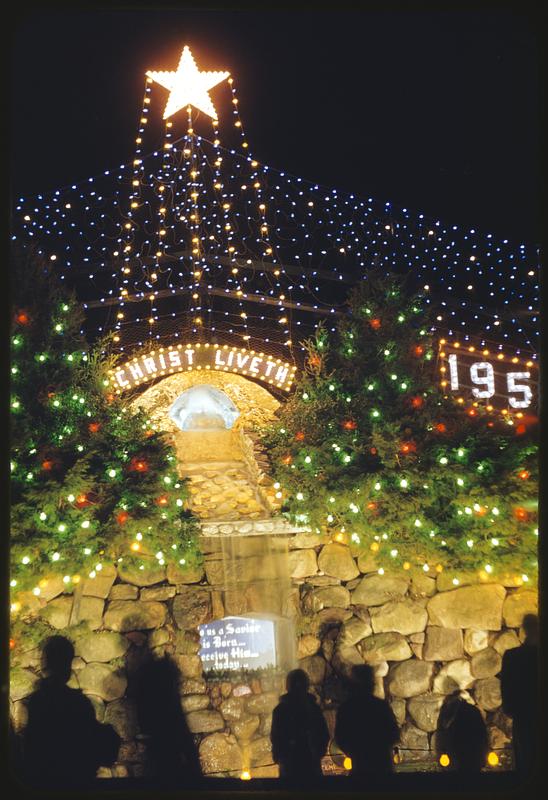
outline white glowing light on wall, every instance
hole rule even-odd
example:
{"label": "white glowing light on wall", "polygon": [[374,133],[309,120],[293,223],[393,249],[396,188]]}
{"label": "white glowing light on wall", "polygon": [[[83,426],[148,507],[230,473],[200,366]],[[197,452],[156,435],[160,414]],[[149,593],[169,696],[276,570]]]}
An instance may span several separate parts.
{"label": "white glowing light on wall", "polygon": [[171,406],[168,412],[169,416],[181,430],[187,430],[222,427],[230,429],[240,414],[235,405],[225,393],[210,385],[202,384],[190,388],[180,395]]}

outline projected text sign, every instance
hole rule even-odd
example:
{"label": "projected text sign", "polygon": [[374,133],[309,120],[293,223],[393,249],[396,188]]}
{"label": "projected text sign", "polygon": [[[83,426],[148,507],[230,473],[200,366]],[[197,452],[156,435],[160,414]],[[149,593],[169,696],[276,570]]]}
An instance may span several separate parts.
{"label": "projected text sign", "polygon": [[259,668],[276,665],[275,624],[272,620],[230,616],[199,626],[200,642],[199,654],[205,670],[234,670]]}

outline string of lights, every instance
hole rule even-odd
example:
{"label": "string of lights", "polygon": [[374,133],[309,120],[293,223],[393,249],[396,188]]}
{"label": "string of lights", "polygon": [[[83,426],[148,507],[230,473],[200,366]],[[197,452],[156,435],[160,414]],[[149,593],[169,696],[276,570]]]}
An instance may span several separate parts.
{"label": "string of lights", "polygon": [[221,146],[217,116],[212,116],[213,141],[198,135],[194,127],[201,113],[187,106],[187,132],[174,140],[172,120],[166,119],[162,147],[142,157],[143,142],[151,107],[153,76],[174,73],[148,73],[132,162],[73,185],[28,198],[19,197],[15,210],[12,238],[34,246],[59,269],[61,278],[73,287],[88,313],[86,332],[91,339],[114,326],[114,341],[121,352],[165,342],[169,338],[207,337],[214,343],[236,342],[296,361],[293,346],[302,354],[301,342],[315,331],[321,320],[346,312],[347,291],[373,268],[406,274],[410,289],[423,288],[436,309],[436,327],[442,334],[457,335],[464,341],[486,337],[535,359],[538,298],[538,251],[473,230],[465,231],[391,205],[326,188],[260,163],[250,154],[233,79],[229,78],[234,128],[239,139],[236,150]]}

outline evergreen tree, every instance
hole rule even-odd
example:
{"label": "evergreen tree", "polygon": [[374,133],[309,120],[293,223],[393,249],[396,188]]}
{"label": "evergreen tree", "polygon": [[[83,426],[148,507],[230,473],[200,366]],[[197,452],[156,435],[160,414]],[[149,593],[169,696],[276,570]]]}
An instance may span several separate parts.
{"label": "evergreen tree", "polygon": [[388,567],[419,568],[432,575],[442,570],[479,570],[483,579],[511,574],[518,584],[536,573],[536,515],[537,463],[536,431],[479,406],[465,409],[437,385],[435,345],[430,321],[431,309],[424,295],[406,295],[401,278],[370,275],[350,296],[350,311],[331,336],[321,327],[314,339],[307,342],[308,360],[295,392],[279,412],[279,423],[267,430],[264,439],[283,498],[282,510],[294,521],[328,533],[336,540],[351,542],[356,549],[369,550],[380,571]]}
{"label": "evergreen tree", "polygon": [[151,428],[143,412],[137,413],[108,390],[107,370],[113,360],[101,355],[105,341],[90,350],[80,330],[84,319],[80,307],[47,266],[36,259],[15,255],[12,281],[14,306],[11,345],[11,585],[14,594],[31,587],[37,596],[40,592],[40,582],[60,573],[70,588],[83,575],[94,575],[104,562],[128,562],[143,566],[171,561],[183,565],[198,559],[195,520],[185,509],[186,487],[177,474],[174,452],[161,435]]}

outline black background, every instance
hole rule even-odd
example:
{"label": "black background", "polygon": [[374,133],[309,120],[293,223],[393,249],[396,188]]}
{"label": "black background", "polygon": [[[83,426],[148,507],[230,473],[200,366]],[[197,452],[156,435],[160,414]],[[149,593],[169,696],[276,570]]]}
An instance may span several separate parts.
{"label": "black background", "polygon": [[[387,4],[335,11],[301,8],[297,10],[196,10],[182,5],[174,8],[80,8],[74,5],[44,9],[27,7],[13,24],[11,40],[12,195],[25,196],[60,187],[131,160],[146,69],[175,69],[184,43],[190,46],[200,69],[228,69],[233,74],[252,154],[264,163],[325,185],[399,205],[450,224],[466,225],[521,243],[535,244],[540,238],[538,214],[539,116],[539,50],[535,18],[517,6],[500,5],[404,7]],[[228,96],[220,86],[211,93],[222,120],[229,124]],[[157,86],[163,107],[167,93]]]}

